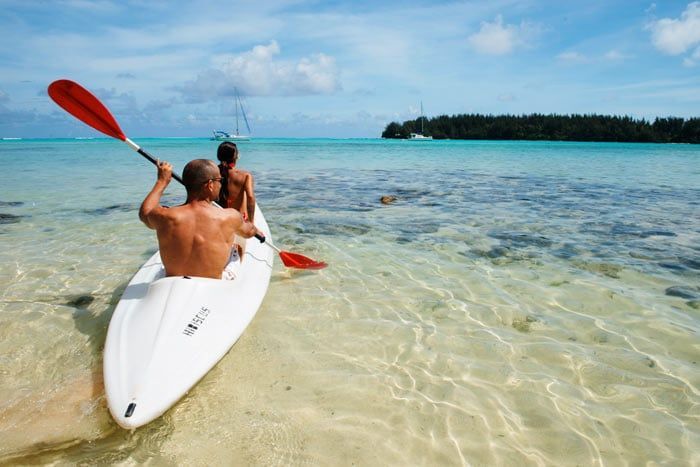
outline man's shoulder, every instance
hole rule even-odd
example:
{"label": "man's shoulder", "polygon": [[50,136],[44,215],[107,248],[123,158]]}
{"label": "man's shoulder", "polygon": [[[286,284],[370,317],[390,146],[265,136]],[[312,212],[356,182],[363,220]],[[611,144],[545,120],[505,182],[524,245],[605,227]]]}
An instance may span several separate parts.
{"label": "man's shoulder", "polygon": [[175,219],[180,218],[187,215],[189,210],[186,206],[188,205],[180,205],[171,207],[165,206],[160,206],[160,209],[158,211],[158,216],[162,218],[169,219]]}
{"label": "man's shoulder", "polygon": [[236,224],[242,222],[242,217],[240,213],[237,209],[233,208],[227,208],[219,210],[222,219],[227,223]]}

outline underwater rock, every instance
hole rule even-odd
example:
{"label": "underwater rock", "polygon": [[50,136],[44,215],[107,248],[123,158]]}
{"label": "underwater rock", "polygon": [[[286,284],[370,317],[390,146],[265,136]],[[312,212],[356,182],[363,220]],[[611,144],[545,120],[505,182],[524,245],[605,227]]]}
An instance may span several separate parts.
{"label": "underwater rock", "polygon": [[493,259],[510,256],[511,252],[511,249],[506,247],[496,246],[487,251],[478,252],[483,256]]}
{"label": "underwater rock", "polygon": [[620,277],[619,274],[623,269],[623,267],[618,265],[607,263],[601,263],[589,262],[578,260],[572,262],[573,265],[579,268],[590,272],[603,274],[605,276],[618,279]]}
{"label": "underwater rock", "polygon": [[81,295],[72,298],[65,304],[72,307],[80,308],[84,308],[90,305],[95,299],[95,297],[90,295]]}
{"label": "underwater rock", "polygon": [[392,203],[398,199],[396,196],[390,195],[385,195],[380,198],[380,202],[383,204],[387,205]]}
{"label": "underwater rock", "polygon": [[513,319],[512,323],[512,327],[521,332],[525,333],[530,332],[532,323],[538,322],[537,318],[531,315],[529,315],[524,318],[526,319],[518,318]]}
{"label": "underwater rock", "polygon": [[683,286],[671,286],[664,291],[667,296],[677,297],[689,300],[694,300],[700,298],[700,295],[697,290],[692,289],[694,288]]}
{"label": "underwater rock", "polygon": [[593,333],[591,337],[592,341],[599,344],[605,344],[609,342],[609,338],[608,333],[602,331],[598,331]]}
{"label": "underwater rock", "polygon": [[21,206],[25,203],[24,202],[18,201],[0,201],[0,206],[13,206],[11,207]]}

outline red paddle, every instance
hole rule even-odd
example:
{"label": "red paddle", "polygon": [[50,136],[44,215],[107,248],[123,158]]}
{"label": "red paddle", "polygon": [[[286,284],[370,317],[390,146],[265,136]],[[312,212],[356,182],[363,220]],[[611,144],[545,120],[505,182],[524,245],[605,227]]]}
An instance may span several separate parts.
{"label": "red paddle", "polygon": [[[70,80],[56,80],[48,86],[48,94],[57,104],[69,113],[86,124],[107,135],[126,142],[129,146],[156,166],[157,160],[124,135],[116,120],[100,100],[79,84]],[[257,234],[256,238],[278,252],[281,259],[285,266],[300,269],[322,269],[328,265],[324,262],[318,262],[302,255],[280,250],[271,243],[266,241],[265,237]],[[183,181],[178,175],[173,173],[173,178],[184,185]]]}

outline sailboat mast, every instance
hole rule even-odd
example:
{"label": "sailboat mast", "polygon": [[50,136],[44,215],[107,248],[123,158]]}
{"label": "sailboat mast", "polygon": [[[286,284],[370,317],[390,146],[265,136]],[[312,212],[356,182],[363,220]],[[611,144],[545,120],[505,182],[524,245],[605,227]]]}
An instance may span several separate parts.
{"label": "sailboat mast", "polygon": [[239,122],[238,113],[239,97],[238,93],[237,88],[233,88],[235,89],[235,106],[236,126],[236,135],[239,135]]}
{"label": "sailboat mast", "polygon": [[424,132],[424,122],[423,109],[423,105],[421,100],[421,134],[425,133]]}

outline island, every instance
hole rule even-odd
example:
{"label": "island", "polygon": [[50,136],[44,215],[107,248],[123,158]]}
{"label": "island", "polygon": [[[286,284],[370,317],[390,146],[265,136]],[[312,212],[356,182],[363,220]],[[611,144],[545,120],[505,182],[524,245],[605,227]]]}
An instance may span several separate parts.
{"label": "island", "polygon": [[382,138],[399,139],[408,139],[412,133],[419,132],[422,123],[424,134],[436,140],[445,139],[484,140],[544,140],[559,141],[684,143],[700,144],[700,118],[658,117],[653,121],[625,116],[615,116],[591,114],[558,115],[554,114],[503,115],[461,114],[451,116],[443,115],[432,118],[423,117],[401,123],[393,122],[388,124],[382,134]]}

